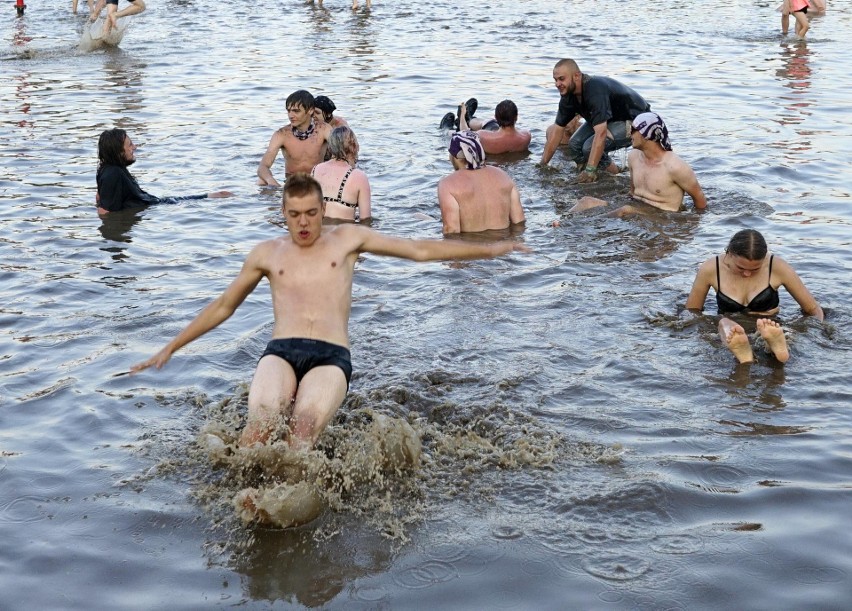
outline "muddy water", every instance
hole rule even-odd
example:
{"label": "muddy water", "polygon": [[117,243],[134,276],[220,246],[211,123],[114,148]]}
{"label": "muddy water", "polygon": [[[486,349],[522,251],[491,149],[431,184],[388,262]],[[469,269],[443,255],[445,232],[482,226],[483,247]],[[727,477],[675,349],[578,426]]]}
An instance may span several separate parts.
{"label": "muddy water", "polygon": [[[772,1],[702,8],[680,2],[654,8],[635,2],[495,2],[487,6],[377,1],[369,14],[329,0],[324,10],[296,1],[240,5],[175,1],[154,4],[130,24],[119,49],[78,50],[84,19],[31,2],[24,20],[5,14],[0,72],[0,279],[0,601],[3,608],[198,608],[203,606],[371,608],[843,608],[852,594],[850,506],[849,243],[852,138],[847,81],[851,10],[839,1],[813,20],[807,44],[781,38]],[[197,441],[205,429],[240,425],[246,384],[271,331],[268,290],[262,285],[224,326],[183,350],[160,373],[112,377],[158,349],[230,281],[252,244],[282,231],[277,193],[256,190],[253,171],[273,129],[286,122],[283,99],[299,87],[331,96],[361,139],[362,167],[372,179],[377,230],[410,237],[440,237],[434,187],[449,168],[438,121],[461,100],[476,95],[483,116],[506,96],[515,100],[534,139],[530,156],[498,161],[518,182],[529,219],[519,238],[536,251],[495,261],[421,265],[366,256],[357,266],[351,327],[354,374],[350,395],[319,449],[327,507],[317,521],[296,529],[243,528],[230,503],[239,486],[270,484],[263,468],[212,460]],[[561,56],[574,56],[588,72],[613,76],[638,89],[667,120],[675,150],[693,165],[709,199],[708,212],[626,220],[564,214],[583,193],[622,200],[626,177],[579,189],[568,160],[559,152],[550,171],[535,166],[558,101],[549,73]],[[783,368],[762,355],[751,368],[736,368],[717,343],[713,314],[693,322],[680,314],[696,267],[742,226],[762,230],[773,251],[792,262],[828,313],[826,325],[799,318],[794,301],[782,291],[782,320],[790,332],[793,358]],[[239,194],[233,199],[197,201],[98,220],[93,208],[97,134],[112,126],[125,127],[140,146],[133,171],[143,186],[157,195],[182,195],[224,188]],[[422,440],[418,471],[380,469],[375,421],[405,420]]]}

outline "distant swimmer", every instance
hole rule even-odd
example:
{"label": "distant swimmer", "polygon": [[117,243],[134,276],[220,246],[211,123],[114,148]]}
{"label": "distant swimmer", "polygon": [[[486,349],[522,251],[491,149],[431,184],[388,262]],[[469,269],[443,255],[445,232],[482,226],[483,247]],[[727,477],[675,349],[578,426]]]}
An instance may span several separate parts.
{"label": "distant swimmer", "polygon": [[779,311],[779,287],[783,285],[800,306],[803,313],[822,321],[825,317],[822,309],[790,265],[779,257],[770,254],[764,238],[757,230],[746,229],[738,232],[731,239],[723,255],[710,258],[700,266],[686,303],[686,308],[696,312],[702,312],[710,287],[715,290],[718,312],[722,317],[718,325],[719,337],[740,363],[751,363],[754,359],[748,336],[741,325],[727,317],[733,313],[757,317],[757,330],[776,359],[784,364],[790,357],[783,329],[773,318]]}
{"label": "distant swimmer", "polygon": [[271,340],[259,361],[249,390],[247,422],[238,442],[241,447],[272,443],[279,437],[287,438],[290,448],[308,451],[315,444],[346,396],[352,372],[349,347],[348,324],[352,300],[353,271],[357,260],[364,253],[421,261],[494,258],[514,251],[529,252],[528,248],[517,242],[476,243],[456,240],[419,240],[391,237],[357,224],[322,225],[325,206],[321,185],[305,173],[289,176],[283,190],[282,210],[289,234],[259,243],[249,253],[238,275],[221,295],[211,303],[182,331],[153,357],[134,366],[132,372],[137,373],[149,367],[163,368],[175,351],[227,320],[265,277],[270,284],[274,321]]}
{"label": "distant swimmer", "polygon": [[117,19],[122,17],[141,13],[147,8],[143,0],[130,0],[130,5],[118,12],[118,0],[98,0],[90,14],[90,21],[95,21],[100,14],[106,3],[107,9],[107,16],[104,22],[103,36],[107,35],[111,29],[117,27]]}
{"label": "distant swimmer", "polygon": [[348,122],[343,118],[333,114],[336,109],[334,102],[327,96],[320,95],[315,97],[315,117],[319,120],[321,120],[328,124],[332,129],[343,126],[349,126]]}
{"label": "distant swimmer", "polygon": [[[807,15],[809,4],[809,0],[784,0],[778,10],[781,12],[781,21],[782,35],[787,35],[789,27],[789,18],[792,13],[795,20],[795,34],[800,39],[804,39],[809,28],[809,21]],[[824,3],[822,10],[824,12]]]}
{"label": "distant swimmer", "polygon": [[564,137],[564,130],[579,114],[585,121],[571,137],[568,145],[570,157],[577,165],[578,172],[582,172],[577,181],[581,183],[597,181],[599,170],[617,174],[619,169],[609,156],[609,152],[630,146],[629,126],[631,121],[640,114],[650,110],[650,105],[634,90],[611,78],[584,74],[574,60],[565,58],[557,62],[553,70],[554,83],[561,96],[555,122],[547,130],[547,139],[540,163],[543,167],[549,163]]}
{"label": "distant swimmer", "polygon": [[324,161],[328,137],[332,129],[326,122],[317,120],[314,115],[315,99],[307,90],[297,90],[286,99],[286,107],[290,124],[279,129],[272,135],[266,152],[260,162],[257,170],[258,184],[277,187],[282,185],[274,178],[271,168],[280,150],[285,160],[285,174],[288,176],[295,173],[309,173],[318,164]]}
{"label": "distant swimmer", "polygon": [[[667,128],[662,118],[656,113],[646,112],[636,117],[631,124],[631,140],[633,148],[628,155],[628,165],[630,173],[630,194],[633,198],[656,208],[668,211],[682,210],[685,193],[690,196],[696,209],[705,209],[707,204],[705,196],[691,167],[672,151]],[[602,200],[591,197],[584,197],[570,212],[576,212],[607,204]],[[631,206],[625,206],[614,212],[618,216],[641,211]]]}
{"label": "distant swimmer", "polygon": [[517,107],[513,101],[507,99],[500,102],[495,109],[494,118],[484,121],[480,119],[467,116],[467,109],[465,105],[460,105],[459,127],[460,131],[472,130],[477,132],[486,154],[493,155],[506,153],[527,151],[531,140],[531,133],[527,130],[520,130],[516,128],[518,113]]}
{"label": "distant swimmer", "polygon": [[438,197],[444,233],[476,232],[495,229],[503,229],[526,221],[517,187],[509,175],[501,169],[485,165],[485,152],[476,131],[466,131],[453,133],[448,150],[454,170],[451,174],[441,179],[438,184]]}
{"label": "distant swimmer", "polygon": [[329,160],[318,165],[310,173],[321,185],[325,207],[324,216],[328,218],[365,221],[371,218],[371,191],[369,181],[365,173],[356,168],[359,150],[358,141],[349,127],[343,126],[333,129],[328,139]]}
{"label": "distant swimmer", "polygon": [[173,203],[183,200],[228,197],[234,195],[227,191],[220,191],[188,196],[159,198],[148,193],[141,189],[136,180],[127,168],[136,161],[135,154],[137,147],[123,129],[115,128],[102,132],[98,142],[98,151],[99,163],[96,176],[97,186],[97,212],[101,214],[162,203]]}

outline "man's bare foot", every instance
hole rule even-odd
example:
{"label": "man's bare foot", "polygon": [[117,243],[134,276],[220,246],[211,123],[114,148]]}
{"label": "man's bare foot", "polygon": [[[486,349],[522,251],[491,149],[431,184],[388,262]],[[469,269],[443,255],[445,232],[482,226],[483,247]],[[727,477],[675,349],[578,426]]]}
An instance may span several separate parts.
{"label": "man's bare foot", "polygon": [[240,436],[237,444],[242,447],[251,447],[257,444],[263,445],[267,443],[272,435],[276,428],[276,423],[264,420],[252,420],[247,423]]}
{"label": "man's bare foot", "polygon": [[246,488],[239,492],[234,499],[234,506],[240,519],[246,524],[256,521],[262,524],[271,524],[272,520],[267,512],[257,507],[257,500],[258,490],[254,488]]}
{"label": "man's bare foot", "polygon": [[769,319],[763,318],[757,320],[757,328],[761,336],[764,340],[775,357],[779,362],[784,363],[789,360],[789,353],[784,332],[780,325],[776,321]]}
{"label": "man's bare foot", "polygon": [[753,352],[747,336],[743,328],[739,325],[733,324],[726,330],[720,328],[720,333],[723,341],[737,359],[739,363],[749,363],[753,362]]}
{"label": "man's bare foot", "polygon": [[601,199],[590,196],[584,196],[567,212],[571,213],[575,213],[602,206],[606,206],[607,202]]}
{"label": "man's bare foot", "polygon": [[605,169],[605,171],[611,174],[616,175],[620,173],[620,171],[617,165],[613,162],[611,162],[609,166]]}

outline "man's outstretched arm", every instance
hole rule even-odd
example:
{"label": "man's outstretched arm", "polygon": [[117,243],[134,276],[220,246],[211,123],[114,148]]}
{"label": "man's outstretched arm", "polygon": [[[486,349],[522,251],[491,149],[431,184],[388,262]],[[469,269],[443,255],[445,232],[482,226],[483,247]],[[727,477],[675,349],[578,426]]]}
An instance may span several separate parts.
{"label": "man's outstretched arm", "polygon": [[358,251],[407,259],[415,261],[462,260],[493,258],[515,251],[527,253],[532,250],[520,242],[504,241],[489,243],[481,243],[456,240],[406,239],[388,236],[364,227],[353,227],[352,230],[358,230],[361,241]]}
{"label": "man's outstretched arm", "polygon": [[258,263],[260,259],[260,250],[265,247],[265,243],[255,247],[247,258],[239,274],[221,295],[203,309],[190,324],[153,357],[131,367],[131,373],[136,373],[152,366],[159,369],[168,361],[174,352],[216,327],[230,317],[250,293],[254,290],[264,274]]}

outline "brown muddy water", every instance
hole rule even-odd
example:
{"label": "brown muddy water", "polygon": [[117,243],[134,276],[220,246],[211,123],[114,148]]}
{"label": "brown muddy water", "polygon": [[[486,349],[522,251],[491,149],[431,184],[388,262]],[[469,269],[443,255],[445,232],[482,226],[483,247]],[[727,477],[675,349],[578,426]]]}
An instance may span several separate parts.
{"label": "brown muddy water", "polygon": [[[852,139],[848,69],[852,18],[850,4],[830,1],[828,14],[814,17],[806,44],[781,37],[776,2],[686,3],[502,1],[482,5],[380,0],[354,14],[344,0],[237,3],[155,1],[131,23],[119,49],[79,50],[84,17],[32,0],[22,20],[9,5],[3,12],[0,93],[0,609],[196,609],[205,607],[371,609],[843,609],[852,601],[852,418],[850,414],[850,214]],[[535,252],[486,262],[417,264],[366,256],[357,265],[350,329],[355,372],[349,396],[315,455],[328,506],[317,519],[296,529],[244,528],[230,504],[240,486],[274,483],[262,456],[213,461],[197,441],[204,430],[235,430],[242,420],[245,387],[273,326],[265,284],[225,324],[177,354],[163,371],[113,377],[157,350],[227,285],[253,244],[283,231],[277,193],[254,187],[254,171],[272,130],[287,122],[283,99],[299,87],[330,96],[361,139],[361,165],[372,181],[376,230],[404,236],[440,238],[435,185],[450,169],[438,121],[462,99],[478,97],[481,117],[507,96],[519,104],[521,125],[534,131],[531,155],[495,161],[518,182],[528,217],[521,239]],[[573,218],[565,213],[584,192],[623,200],[626,175],[581,189],[563,152],[545,171],[535,166],[558,101],[550,70],[561,56],[575,57],[586,72],[615,76],[644,95],[668,123],[675,151],[693,165],[709,199],[708,211],[619,220],[592,213]],[[782,290],[782,321],[790,332],[792,359],[783,368],[762,354],[751,368],[736,367],[715,336],[715,305],[694,322],[681,312],[696,267],[744,226],[763,231],[773,251],[792,262],[828,314],[825,325],[800,317],[795,302]],[[141,144],[133,171],[145,189],[162,196],[231,189],[238,197],[164,206],[99,220],[94,210],[97,135],[116,125]],[[407,422],[423,442],[419,470],[382,469],[387,427]]]}

